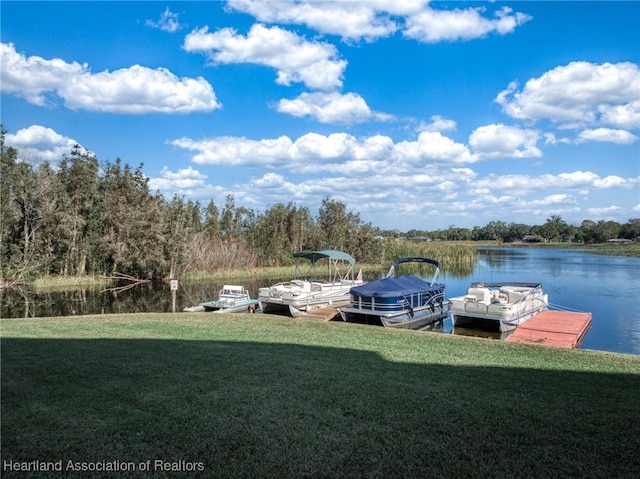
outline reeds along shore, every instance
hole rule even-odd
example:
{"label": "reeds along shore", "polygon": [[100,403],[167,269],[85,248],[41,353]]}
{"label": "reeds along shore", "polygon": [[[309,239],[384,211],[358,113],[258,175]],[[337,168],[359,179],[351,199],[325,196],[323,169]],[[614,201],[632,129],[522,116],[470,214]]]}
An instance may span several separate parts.
{"label": "reeds along shore", "polygon": [[[411,241],[391,240],[385,242],[381,252],[380,258],[377,263],[362,263],[358,261],[357,266],[366,271],[375,271],[386,272],[394,260],[401,257],[421,256],[434,259],[440,262],[442,272],[456,276],[465,276],[472,273],[478,258],[478,253],[475,245],[471,243],[432,242],[426,243],[419,243]],[[181,280],[193,280],[197,281],[232,276],[237,279],[262,277],[275,278],[290,275],[292,271],[292,265],[262,267],[257,265],[255,258],[249,259],[245,258],[239,259],[238,252],[230,251],[228,247],[215,262],[216,266],[211,268],[216,251],[208,250],[205,254],[210,258],[203,261],[189,273],[181,276]],[[106,282],[104,277],[83,276],[79,277],[66,276],[37,278],[33,285],[39,289],[62,289],[65,285],[88,287],[95,285],[103,286]],[[418,265],[404,265],[402,271],[408,273],[419,273],[425,266]],[[426,275],[430,274],[425,270]]]}
{"label": "reeds along shore", "polygon": [[[478,258],[478,253],[475,245],[471,243],[442,243],[438,242],[420,243],[411,241],[393,240],[386,240],[381,252],[379,261],[375,263],[368,262],[364,263],[359,262],[357,257],[356,271],[361,268],[365,271],[376,271],[385,274],[395,259],[403,257],[425,257],[434,259],[440,262],[442,271],[455,276],[465,276],[472,273]],[[209,278],[219,278],[232,275],[236,278],[246,278],[266,277],[273,278],[284,277],[291,274],[293,265],[285,265],[276,267],[251,267],[212,271],[203,270],[189,275],[189,279],[202,280]],[[402,272],[416,274],[424,271],[427,276],[431,274],[427,268],[434,268],[430,266],[409,264],[402,266]]]}
{"label": "reeds along shore", "polygon": [[[425,257],[435,259],[441,263],[441,269],[447,273],[456,276],[465,276],[472,273],[478,259],[478,251],[474,245],[467,243],[449,243],[431,242],[419,243],[408,241],[395,241],[387,243],[383,256],[383,264],[391,264],[396,258],[405,257]],[[409,273],[415,271],[422,266],[416,265],[407,265],[406,268]]]}

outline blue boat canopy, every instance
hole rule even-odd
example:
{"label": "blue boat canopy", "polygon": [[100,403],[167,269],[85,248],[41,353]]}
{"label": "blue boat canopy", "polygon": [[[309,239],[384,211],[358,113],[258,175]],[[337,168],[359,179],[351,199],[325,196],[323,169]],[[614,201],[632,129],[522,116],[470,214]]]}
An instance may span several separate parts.
{"label": "blue boat canopy", "polygon": [[432,284],[422,279],[412,275],[406,275],[397,277],[390,277],[375,281],[351,288],[351,295],[357,297],[389,298],[405,296],[421,292],[434,291],[440,290],[444,285],[438,284]]}
{"label": "blue boat canopy", "polygon": [[431,264],[440,269],[440,263],[436,260],[428,258],[420,257],[402,257],[404,258],[399,258],[394,261],[392,265],[393,270],[394,268],[403,263],[415,262],[420,263],[426,263]]}
{"label": "blue boat canopy", "polygon": [[335,250],[322,250],[320,251],[305,251],[296,253],[292,256],[295,258],[302,258],[307,259],[314,263],[321,259],[328,258],[332,260],[343,260],[351,264],[351,265],[355,264],[355,259],[350,255],[344,252]]}

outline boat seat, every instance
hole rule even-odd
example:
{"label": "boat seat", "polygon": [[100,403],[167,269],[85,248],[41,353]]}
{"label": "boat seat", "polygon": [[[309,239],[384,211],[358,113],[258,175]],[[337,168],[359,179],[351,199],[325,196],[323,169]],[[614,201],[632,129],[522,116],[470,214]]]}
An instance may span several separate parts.
{"label": "boat seat", "polygon": [[508,302],[510,303],[514,303],[522,299],[524,296],[522,293],[513,291],[509,291],[508,294]]}
{"label": "boat seat", "polygon": [[467,292],[467,296],[474,296],[477,302],[480,302],[486,304],[490,304],[491,300],[491,291],[487,288],[469,288]]}

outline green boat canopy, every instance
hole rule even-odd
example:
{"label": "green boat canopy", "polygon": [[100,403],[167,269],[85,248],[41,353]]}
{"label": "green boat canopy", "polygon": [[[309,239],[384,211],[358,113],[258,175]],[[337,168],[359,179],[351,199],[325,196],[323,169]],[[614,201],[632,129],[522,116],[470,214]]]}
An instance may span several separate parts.
{"label": "green boat canopy", "polygon": [[347,253],[335,250],[323,250],[319,251],[306,251],[294,253],[293,258],[302,258],[310,260],[314,264],[321,259],[328,258],[332,260],[343,260],[351,264],[351,265],[355,264],[355,259]]}

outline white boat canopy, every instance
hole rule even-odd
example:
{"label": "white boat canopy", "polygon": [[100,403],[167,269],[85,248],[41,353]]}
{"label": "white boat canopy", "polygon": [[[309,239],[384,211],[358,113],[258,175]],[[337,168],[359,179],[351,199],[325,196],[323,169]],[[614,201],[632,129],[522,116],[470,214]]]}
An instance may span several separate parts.
{"label": "white boat canopy", "polygon": [[[317,262],[324,259],[328,259],[328,267],[327,276],[328,280],[336,282],[337,281],[353,279],[353,268],[355,263],[355,259],[347,253],[336,250],[322,250],[318,251],[304,251],[293,254],[296,272],[295,277],[304,276],[315,276],[315,267]],[[300,269],[299,260],[300,258],[308,260],[312,263],[309,271],[303,273]],[[339,272],[339,263],[343,261],[349,264],[348,270],[344,275]]]}

